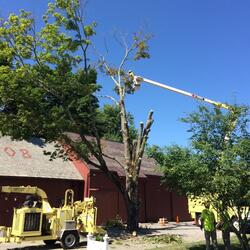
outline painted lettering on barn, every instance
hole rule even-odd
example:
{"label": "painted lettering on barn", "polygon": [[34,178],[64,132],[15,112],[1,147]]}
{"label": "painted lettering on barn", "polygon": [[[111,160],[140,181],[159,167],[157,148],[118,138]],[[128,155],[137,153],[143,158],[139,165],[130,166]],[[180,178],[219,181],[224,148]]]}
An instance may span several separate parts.
{"label": "painted lettering on barn", "polygon": [[28,150],[24,148],[17,149],[9,146],[5,146],[7,147],[0,147],[0,154],[4,154],[10,157],[13,157],[20,156],[25,159],[31,159],[32,157],[29,151],[30,150]]}

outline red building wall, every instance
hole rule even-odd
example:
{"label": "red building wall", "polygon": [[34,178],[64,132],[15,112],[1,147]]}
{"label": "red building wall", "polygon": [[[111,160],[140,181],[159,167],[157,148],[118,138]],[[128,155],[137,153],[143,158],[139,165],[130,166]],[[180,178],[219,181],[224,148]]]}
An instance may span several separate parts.
{"label": "red building wall", "polygon": [[105,175],[98,171],[91,171],[90,176],[90,196],[94,196],[96,199],[96,204],[98,211],[97,220],[97,224],[102,224],[106,222],[106,221],[114,218],[118,213],[121,217],[125,218],[125,212],[124,214],[125,209],[121,207],[123,203],[120,198],[120,195],[116,188],[114,184],[108,180],[108,179]]}
{"label": "red building wall", "polygon": [[171,211],[171,199],[170,192],[167,191],[164,187],[160,185],[160,177],[156,176],[148,176],[147,180],[146,181],[146,205],[147,217],[147,221],[158,221],[159,218],[164,217],[168,219],[168,220],[172,220]]}
{"label": "red building wall", "polygon": [[191,220],[191,216],[188,211],[188,201],[187,197],[183,196],[180,196],[175,193],[173,193],[172,197],[173,215],[173,219],[171,220],[176,220],[177,215],[178,216],[180,221],[187,221]]}
{"label": "red building wall", "polygon": [[[179,196],[175,193],[167,191],[167,188],[161,185],[160,176],[152,176],[154,175],[139,179],[139,197],[140,207],[139,222],[157,222],[159,218],[164,217],[175,222],[177,215],[180,221],[187,221],[191,219],[188,209],[188,202],[187,198],[183,196]],[[79,171],[83,178],[85,183],[84,192],[84,197],[93,196],[96,198],[96,205],[98,209],[97,224],[104,224],[107,220],[114,219],[118,214],[126,222],[126,211],[122,195],[117,190],[116,186],[111,182],[108,179],[103,173],[97,170],[90,170],[86,164],[73,155],[71,158],[75,167]],[[120,177],[123,182],[125,183],[125,177]]]}
{"label": "red building wall", "polygon": [[[90,170],[86,163],[79,158],[73,151],[70,151],[70,154],[68,155],[74,166],[78,171],[83,178],[84,182],[84,187],[82,200],[85,197],[89,197],[90,195]],[[67,151],[69,148],[69,146],[68,145],[64,145],[65,150]]]}
{"label": "red building wall", "polygon": [[[187,198],[178,196],[177,194],[167,191],[166,188],[160,185],[160,176],[147,176],[147,178],[140,178],[139,182],[140,218],[140,222],[157,222],[160,217],[165,217],[169,220],[175,220],[178,214],[180,221],[187,221],[191,219],[189,213],[188,214]],[[96,199],[96,204],[98,209],[97,224],[105,224],[106,221],[115,218],[117,214],[126,222],[126,211],[123,199],[121,195],[117,190],[113,183],[110,182],[105,175],[98,171],[92,171],[90,175],[90,195],[93,195]],[[120,181],[124,181],[123,176]]]}
{"label": "red building wall", "polygon": [[[42,189],[47,193],[51,206],[56,207],[60,206],[64,196],[65,190],[70,188],[74,190],[75,194],[75,200],[82,200],[84,195],[84,189],[96,198],[96,205],[98,209],[97,224],[104,224],[108,220],[115,218],[117,214],[126,222],[126,211],[123,199],[121,195],[117,190],[114,184],[109,181],[106,176],[99,171],[92,171],[89,175],[86,171],[86,176],[90,177],[89,188],[84,188],[84,181],[66,180],[55,179],[33,178],[25,177],[21,178],[13,177],[0,177],[0,186],[7,185],[18,186],[25,185],[36,186]],[[188,203],[186,197],[181,197],[174,193],[167,191],[166,188],[160,185],[160,177],[156,176],[149,176],[146,178],[140,178],[139,183],[140,207],[140,222],[157,222],[160,217],[165,217],[169,220],[175,220],[177,215],[181,221],[186,221],[191,219],[188,210]],[[25,199],[25,194],[8,194],[0,193],[0,225],[11,226],[13,210],[13,207],[17,207],[21,205]],[[120,181],[124,181],[123,177]]]}

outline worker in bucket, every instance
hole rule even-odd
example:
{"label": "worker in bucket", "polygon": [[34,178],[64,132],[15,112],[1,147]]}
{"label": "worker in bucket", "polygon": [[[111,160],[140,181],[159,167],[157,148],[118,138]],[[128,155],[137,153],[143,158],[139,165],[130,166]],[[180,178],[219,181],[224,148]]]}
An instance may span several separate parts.
{"label": "worker in bucket", "polygon": [[211,205],[209,201],[205,201],[207,202],[204,202],[205,209],[202,211],[201,218],[201,230],[204,229],[204,232],[206,244],[206,250],[210,250],[210,240],[212,240],[213,249],[218,250],[217,240],[216,229],[216,225],[215,216],[213,212],[213,211],[210,210],[210,205]]}

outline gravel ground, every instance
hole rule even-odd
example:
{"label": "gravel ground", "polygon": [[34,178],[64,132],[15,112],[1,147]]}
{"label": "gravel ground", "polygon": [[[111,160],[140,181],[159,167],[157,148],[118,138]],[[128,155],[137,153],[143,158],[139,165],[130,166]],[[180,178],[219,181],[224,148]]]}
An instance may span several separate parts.
{"label": "gravel ground", "polygon": [[[128,237],[128,235],[119,231],[110,233],[111,239],[110,249],[119,250],[135,250],[139,249],[144,250],[151,248],[150,244],[145,242],[142,237],[154,235],[171,234],[180,235],[185,242],[193,242],[200,241],[204,240],[204,233],[196,226],[191,223],[193,222],[183,222],[177,223],[171,222],[163,226],[161,226],[155,223],[148,223],[140,224],[140,230],[137,237]],[[42,241],[38,241],[34,242],[24,242],[20,244],[16,244],[10,243],[0,244],[0,250],[38,250],[51,249],[53,248],[46,248]],[[86,249],[86,242],[82,241],[79,245],[75,250]],[[57,243],[53,249],[63,249]],[[217,233],[218,238],[221,238],[221,233],[219,230]]]}

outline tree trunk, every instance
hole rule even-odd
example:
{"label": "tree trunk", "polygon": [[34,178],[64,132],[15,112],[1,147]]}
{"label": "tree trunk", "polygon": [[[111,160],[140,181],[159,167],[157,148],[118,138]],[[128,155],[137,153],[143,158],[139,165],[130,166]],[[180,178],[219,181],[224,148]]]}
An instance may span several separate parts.
{"label": "tree trunk", "polygon": [[249,250],[250,249],[249,246],[248,241],[246,237],[241,237],[240,235],[240,237],[237,235],[239,241],[241,246],[241,249],[245,250]]}
{"label": "tree trunk", "polygon": [[231,227],[232,231],[235,233],[240,243],[241,247],[241,249],[246,250],[250,250],[249,243],[248,245],[248,240],[245,234],[241,235],[241,233],[232,226]]}
{"label": "tree trunk", "polygon": [[120,86],[119,89],[119,93],[120,99],[119,103],[120,109],[121,130],[123,139],[124,149],[125,165],[124,169],[126,177],[126,190],[123,195],[126,206],[127,212],[127,227],[128,231],[132,232],[138,230],[139,222],[139,208],[138,185],[138,181],[140,170],[141,163],[145,147],[150,129],[153,122],[153,111],[151,110],[148,117],[145,128],[144,127],[143,123],[141,123],[137,135],[137,139],[132,141],[131,135],[130,134],[129,127],[125,105],[124,99],[125,97],[125,88]]}
{"label": "tree trunk", "polygon": [[248,243],[248,239],[247,239],[246,235],[241,235],[243,236],[239,237],[238,238],[240,242],[241,248],[245,250],[249,250],[250,248]]}
{"label": "tree trunk", "polygon": [[137,231],[139,226],[139,205],[138,188],[138,179],[136,178],[137,180],[133,180],[129,175],[127,178],[126,176],[126,182],[127,198],[126,202],[127,212],[127,230],[130,232]]}
{"label": "tree trunk", "polygon": [[139,216],[139,209],[138,202],[137,202],[130,200],[128,204],[127,205],[127,230],[132,233],[133,232],[138,230],[139,224],[138,218]]}

